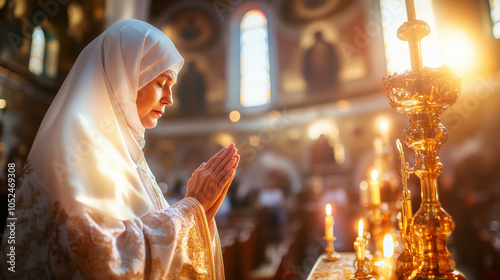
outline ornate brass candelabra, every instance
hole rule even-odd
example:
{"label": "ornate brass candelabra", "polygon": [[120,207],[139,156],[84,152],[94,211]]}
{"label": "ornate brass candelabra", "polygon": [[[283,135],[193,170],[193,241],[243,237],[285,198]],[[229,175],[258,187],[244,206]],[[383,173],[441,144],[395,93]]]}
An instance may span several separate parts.
{"label": "ornate brass candelabra", "polygon": [[[438,150],[447,138],[447,131],[440,122],[440,114],[457,100],[461,86],[461,78],[445,67],[435,69],[423,68],[420,44],[420,40],[431,32],[429,25],[423,21],[416,20],[413,0],[406,0],[406,7],[408,19],[398,30],[398,38],[409,42],[412,69],[400,74],[395,73],[384,80],[384,85],[390,105],[399,112],[405,114],[409,117],[409,124],[403,134],[404,142],[415,151],[415,166],[404,170],[406,173],[409,169],[420,178],[422,202],[419,209],[413,218],[406,213],[407,227],[411,225],[412,233],[403,232],[407,238],[414,234],[413,238],[408,239],[405,250],[412,255],[413,265],[411,273],[403,273],[402,279],[466,279],[463,275],[455,269],[455,262],[451,259],[451,255],[446,246],[447,237],[451,234],[455,226],[454,222],[450,215],[442,208],[438,197],[437,178],[442,171],[442,165],[439,161]],[[404,192],[402,201],[408,200],[409,193]],[[404,208],[405,212],[412,210]]]}

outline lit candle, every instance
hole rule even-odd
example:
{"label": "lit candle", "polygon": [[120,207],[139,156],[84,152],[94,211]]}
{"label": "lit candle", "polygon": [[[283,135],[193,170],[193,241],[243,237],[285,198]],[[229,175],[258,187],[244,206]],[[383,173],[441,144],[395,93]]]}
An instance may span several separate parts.
{"label": "lit candle", "polygon": [[392,258],[394,251],[394,244],[393,239],[391,235],[387,233],[388,234],[385,234],[383,242],[383,253],[385,258]]}
{"label": "lit candle", "polygon": [[384,120],[380,122],[380,127],[383,141],[382,145],[383,143],[384,146],[389,144],[389,135],[388,131],[389,129],[389,125],[387,121]]}
{"label": "lit candle", "polygon": [[380,200],[380,184],[378,180],[378,174],[377,170],[372,170],[371,174],[370,189],[371,203],[374,205],[379,205],[381,201]]}
{"label": "lit candle", "polygon": [[362,181],[360,184],[360,204],[363,206],[368,205],[370,202],[370,195],[367,181]]}
{"label": "lit candle", "polygon": [[363,221],[364,220],[360,219],[358,225],[358,235],[354,244],[356,251],[357,259],[360,260],[364,260],[365,256],[365,245],[366,245],[364,237],[363,225]]}
{"label": "lit candle", "polygon": [[330,204],[327,204],[326,207],[325,227],[325,238],[328,239],[333,239],[334,233],[333,235],[333,230],[334,220],[332,214],[332,208]]}
{"label": "lit candle", "polygon": [[393,272],[393,267],[394,267],[392,258],[394,251],[394,244],[393,240],[392,235],[387,233],[384,237],[383,242],[383,248],[384,260],[382,264],[382,275],[384,279],[390,280],[395,278]]}

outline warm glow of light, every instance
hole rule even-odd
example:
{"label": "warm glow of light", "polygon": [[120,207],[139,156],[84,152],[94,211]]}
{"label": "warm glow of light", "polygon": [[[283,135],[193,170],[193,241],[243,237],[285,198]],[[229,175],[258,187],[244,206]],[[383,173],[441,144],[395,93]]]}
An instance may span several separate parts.
{"label": "warm glow of light", "polygon": [[443,46],[444,64],[448,65],[452,70],[457,72],[463,74],[469,73],[475,70],[479,66],[475,63],[480,60],[477,58],[478,50],[474,43],[475,39],[469,35],[461,31],[450,31],[446,33],[446,36],[443,40]]}
{"label": "warm glow of light", "polygon": [[297,141],[301,139],[302,134],[301,130],[296,128],[292,128],[288,133],[288,135],[289,139],[293,141]]}
{"label": "warm glow of light", "polygon": [[231,111],[229,115],[229,120],[230,118],[231,122],[237,122],[239,121],[241,117],[240,112],[239,112],[235,110]]}
{"label": "warm glow of light", "polygon": [[321,121],[319,121],[311,125],[308,132],[308,135],[311,140],[315,140],[319,138],[322,134],[330,137],[330,139],[334,139],[338,136],[339,132],[338,128],[329,121],[325,120]]}
{"label": "warm glow of light", "polygon": [[360,190],[365,191],[368,189],[368,183],[365,181],[361,181],[360,186]]}
{"label": "warm glow of light", "polygon": [[257,135],[252,135],[249,139],[249,143],[254,147],[256,147],[260,145],[260,137]]}
{"label": "warm glow of light", "polygon": [[336,106],[337,104],[337,108],[342,111],[347,111],[350,107],[351,105],[349,101],[344,99],[340,99],[342,100],[338,100]]}
{"label": "warm glow of light", "polygon": [[384,133],[388,131],[389,126],[387,121],[383,120],[382,122],[381,120],[379,125],[382,132],[384,132]]}
{"label": "warm glow of light", "polygon": [[358,236],[361,237],[363,236],[363,231],[364,233],[363,226],[363,221],[361,218],[358,223]]}
{"label": "warm glow of light", "polygon": [[343,164],[345,161],[345,149],[344,145],[340,144],[335,144],[334,147],[334,152],[335,162],[338,164]]}
{"label": "warm glow of light", "polygon": [[[378,123],[380,130],[380,134],[382,137],[382,147],[386,145],[389,145],[389,122],[385,119],[387,118],[381,117],[383,118],[379,118]],[[376,150],[377,155],[379,153],[377,152],[382,152],[382,150]]]}
{"label": "warm glow of light", "polygon": [[332,209],[331,204],[327,204],[326,207],[326,215],[329,216],[332,214]]}
{"label": "warm glow of light", "polygon": [[260,106],[270,102],[271,94],[270,65],[267,18],[263,12],[259,10],[251,10],[244,15],[241,21],[240,30],[240,104],[245,107]]}
{"label": "warm glow of light", "polygon": [[227,146],[231,145],[230,144],[235,142],[235,140],[233,136],[227,133],[219,133],[212,138],[216,145],[222,146],[222,147]]}
{"label": "warm glow of light", "polygon": [[378,174],[377,170],[372,170],[371,175],[371,179],[374,181],[378,179]]}
{"label": "warm glow of light", "polygon": [[0,109],[4,109],[6,107],[6,103],[7,104],[5,99],[0,99]]}
{"label": "warm glow of light", "polygon": [[392,235],[388,234],[385,234],[383,241],[383,251],[384,257],[389,258],[390,258],[393,256],[394,250],[394,244],[393,240]]}
{"label": "warm glow of light", "polygon": [[[408,43],[397,38],[397,30],[407,19],[407,15],[404,0],[380,0],[382,23],[388,74],[395,72],[400,73],[411,68],[409,49]],[[431,33],[421,41],[422,51],[423,65],[430,67],[437,67],[441,66],[441,58],[438,50],[439,44],[438,36],[433,8],[433,0],[421,0],[415,2],[416,15],[418,20],[422,20],[428,23],[431,29]]]}
{"label": "warm glow of light", "polygon": [[281,117],[281,113],[278,111],[270,111],[268,115],[269,119],[274,121],[279,119]]}

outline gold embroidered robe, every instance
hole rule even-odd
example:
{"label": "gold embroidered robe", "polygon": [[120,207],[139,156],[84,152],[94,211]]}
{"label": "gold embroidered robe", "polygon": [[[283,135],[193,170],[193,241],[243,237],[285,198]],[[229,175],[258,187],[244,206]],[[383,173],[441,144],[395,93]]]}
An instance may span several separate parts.
{"label": "gold embroidered robe", "polygon": [[[69,202],[53,200],[45,188],[38,183],[35,171],[27,161],[16,193],[15,224],[15,244],[7,244],[9,229],[5,229],[2,241],[2,253],[0,257],[1,279],[224,279],[222,259],[219,240],[214,223],[207,224],[202,205],[195,198],[185,198],[169,208],[144,158],[138,162],[138,171],[154,208],[144,216],[123,221],[108,217],[90,209],[81,208],[77,202]],[[7,269],[11,266],[6,258],[11,246],[15,246],[15,273]]]}

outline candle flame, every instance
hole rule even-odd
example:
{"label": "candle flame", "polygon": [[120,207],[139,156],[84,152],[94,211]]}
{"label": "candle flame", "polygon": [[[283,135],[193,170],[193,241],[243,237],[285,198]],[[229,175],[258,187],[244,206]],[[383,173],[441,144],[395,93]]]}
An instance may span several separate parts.
{"label": "candle flame", "polygon": [[393,240],[392,235],[388,234],[385,234],[383,242],[383,253],[386,258],[390,258],[393,256],[394,250],[394,244]]}
{"label": "candle flame", "polygon": [[372,170],[371,175],[372,180],[374,181],[378,179],[378,174],[377,170]]}
{"label": "candle flame", "polygon": [[332,214],[332,208],[330,204],[327,204],[326,207],[326,215],[329,216]]}
{"label": "candle flame", "polygon": [[359,220],[358,229],[358,236],[361,237],[363,236],[363,220],[361,219]]}

